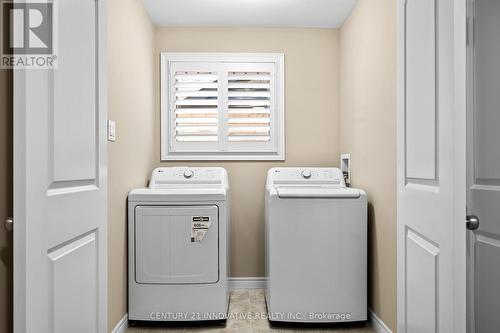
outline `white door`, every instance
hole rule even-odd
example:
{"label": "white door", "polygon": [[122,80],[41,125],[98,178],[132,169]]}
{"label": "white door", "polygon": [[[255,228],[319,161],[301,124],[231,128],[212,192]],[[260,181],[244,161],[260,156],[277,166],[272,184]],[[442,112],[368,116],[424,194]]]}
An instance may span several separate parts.
{"label": "white door", "polygon": [[57,70],[15,70],[14,79],[14,325],[15,333],[85,333],[106,331],[107,292],[106,175],[106,108],[104,75],[104,4],[102,0],[57,0],[58,27],[57,31],[59,64]]}
{"label": "white door", "polygon": [[470,275],[469,285],[470,291],[468,302],[471,307],[469,312],[470,320],[469,333],[497,333],[500,328],[500,286],[500,154],[500,95],[499,91],[500,77],[500,0],[476,0],[471,2],[471,17],[475,17],[470,22],[471,29],[470,58],[471,62],[470,93],[471,98],[469,125],[469,141],[468,167],[469,183],[468,214],[478,218],[479,225],[470,224],[469,239],[469,260],[468,267]]}
{"label": "white door", "polygon": [[466,190],[465,155],[466,151],[465,106],[465,73],[466,27],[465,0],[398,0],[398,145],[397,171],[398,229],[397,233],[398,253],[398,333],[465,333],[466,230],[465,226]]}

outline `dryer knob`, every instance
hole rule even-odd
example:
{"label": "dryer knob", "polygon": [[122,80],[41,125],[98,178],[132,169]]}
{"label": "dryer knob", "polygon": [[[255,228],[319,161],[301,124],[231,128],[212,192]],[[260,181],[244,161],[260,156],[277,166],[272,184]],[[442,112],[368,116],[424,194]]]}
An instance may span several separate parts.
{"label": "dryer knob", "polygon": [[311,172],[308,170],[303,170],[301,174],[303,178],[307,179],[311,178]]}
{"label": "dryer knob", "polygon": [[192,170],[186,170],[184,173],[184,177],[188,179],[193,177],[194,174]]}

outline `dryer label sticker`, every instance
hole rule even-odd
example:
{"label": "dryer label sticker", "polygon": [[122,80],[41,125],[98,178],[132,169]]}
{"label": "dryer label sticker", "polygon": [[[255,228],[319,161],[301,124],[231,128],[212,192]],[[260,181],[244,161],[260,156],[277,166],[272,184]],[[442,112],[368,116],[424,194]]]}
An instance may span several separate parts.
{"label": "dryer label sticker", "polygon": [[191,242],[201,242],[205,236],[211,224],[210,217],[208,216],[193,216],[191,220]]}

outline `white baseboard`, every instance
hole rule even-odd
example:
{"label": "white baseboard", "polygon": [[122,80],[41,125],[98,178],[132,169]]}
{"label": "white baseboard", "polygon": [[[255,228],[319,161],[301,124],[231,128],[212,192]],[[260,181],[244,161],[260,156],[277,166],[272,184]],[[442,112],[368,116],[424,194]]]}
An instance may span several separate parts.
{"label": "white baseboard", "polygon": [[125,333],[128,327],[128,314],[125,314],[123,318],[118,322],[114,328],[111,333]]}
{"label": "white baseboard", "polygon": [[229,289],[231,290],[236,289],[264,289],[266,286],[266,278],[264,277],[229,277],[228,280]]}
{"label": "white baseboard", "polygon": [[384,322],[369,308],[368,310],[369,322],[376,333],[392,333],[392,332]]}

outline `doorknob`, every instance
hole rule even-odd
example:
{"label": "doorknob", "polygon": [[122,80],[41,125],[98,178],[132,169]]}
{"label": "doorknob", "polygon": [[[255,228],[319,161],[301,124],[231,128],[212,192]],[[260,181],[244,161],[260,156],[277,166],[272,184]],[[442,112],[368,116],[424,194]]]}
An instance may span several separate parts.
{"label": "doorknob", "polygon": [[479,218],[476,216],[474,215],[470,215],[466,217],[466,225],[467,229],[471,230],[475,230],[479,228]]}
{"label": "doorknob", "polygon": [[5,218],[4,225],[5,229],[8,231],[12,231],[13,229],[13,219],[14,218],[10,217],[6,219]]}

